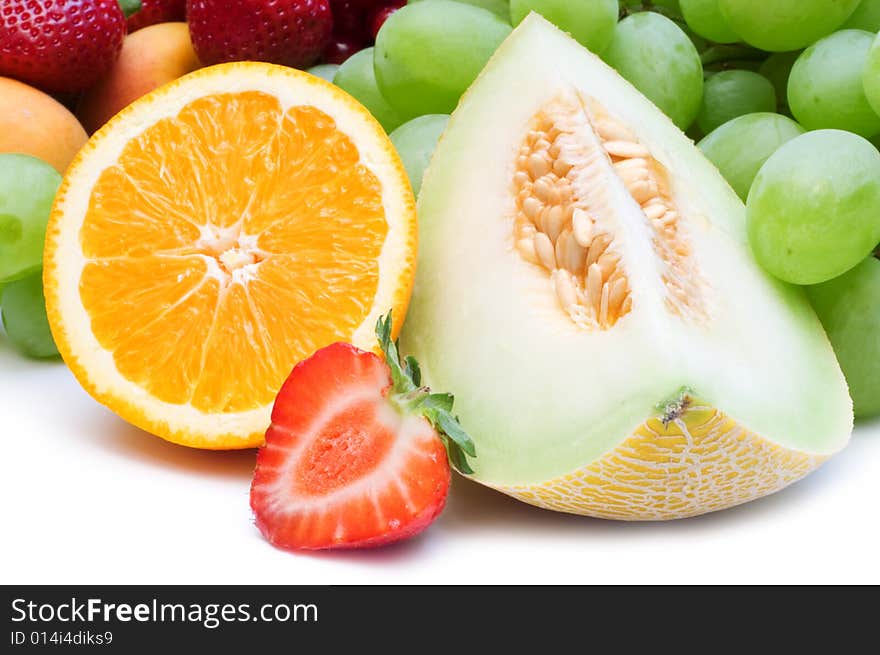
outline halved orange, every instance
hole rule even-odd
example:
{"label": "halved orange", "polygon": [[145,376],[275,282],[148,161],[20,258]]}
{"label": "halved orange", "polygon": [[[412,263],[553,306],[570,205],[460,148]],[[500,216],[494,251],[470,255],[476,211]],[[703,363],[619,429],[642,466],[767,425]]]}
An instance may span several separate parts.
{"label": "halved orange", "polygon": [[68,169],[52,211],[44,255],[44,285],[51,329],[64,359],[87,392],[130,422],[172,442],[211,449],[253,447],[262,442],[274,396],[294,365],[328,343],[342,340],[367,349],[376,348],[373,327],[378,317],[393,308],[397,329],[405,316],[414,274],[417,235],[414,201],[404,170],[381,126],[349,95],[318,78],[284,67],[249,62],[207,67],[161,88],[134,103],[97,132]]}

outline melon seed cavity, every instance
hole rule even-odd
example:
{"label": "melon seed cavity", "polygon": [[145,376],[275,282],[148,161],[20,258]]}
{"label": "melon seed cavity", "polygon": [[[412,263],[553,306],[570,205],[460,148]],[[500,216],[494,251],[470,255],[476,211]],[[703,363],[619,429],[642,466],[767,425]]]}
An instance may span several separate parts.
{"label": "melon seed cavity", "polygon": [[516,159],[513,181],[517,209],[514,222],[515,248],[526,261],[547,271],[560,306],[580,328],[608,330],[632,310],[632,292],[614,233],[619,228],[620,210],[613,204],[608,187],[612,176],[617,176],[640,209],[653,249],[662,264],[662,282],[666,292],[665,304],[675,314],[694,319],[703,318],[699,279],[693,268],[689,246],[681,234],[679,216],[672,198],[666,170],[622,122],[614,119],[595,99],[570,96],[550,102],[534,116]]}

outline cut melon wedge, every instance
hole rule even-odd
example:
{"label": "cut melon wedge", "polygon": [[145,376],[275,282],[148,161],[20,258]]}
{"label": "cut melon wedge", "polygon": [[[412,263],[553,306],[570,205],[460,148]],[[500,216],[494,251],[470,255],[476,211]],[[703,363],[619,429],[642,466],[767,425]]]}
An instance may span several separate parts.
{"label": "cut melon wedge", "polygon": [[403,333],[403,347],[418,357],[429,385],[453,391],[462,422],[477,444],[473,478],[532,504],[551,509],[606,518],[640,520],[687,517],[736,505],[778,490],[806,475],[846,445],[852,430],[852,405],[844,378],[822,328],[800,290],[775,281],[760,269],[749,252],[742,202],[687,137],[649,101],[599,59],[537,15],[531,15],[509,37],[462,100],[440,142],[424,180],[420,200],[420,255],[414,299]]}

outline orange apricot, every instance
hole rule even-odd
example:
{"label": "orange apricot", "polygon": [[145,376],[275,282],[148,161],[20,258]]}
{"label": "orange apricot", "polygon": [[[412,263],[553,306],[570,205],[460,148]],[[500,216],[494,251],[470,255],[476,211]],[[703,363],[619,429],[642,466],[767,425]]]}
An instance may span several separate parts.
{"label": "orange apricot", "polygon": [[13,79],[0,77],[0,152],[11,152],[27,154],[40,158],[62,173],[79,150],[86,142],[88,137],[82,126],[71,112],[52,97],[35,88]]}
{"label": "orange apricot", "polygon": [[107,76],[83,95],[77,109],[77,114],[85,127],[90,134],[97,130],[113,116],[138,98],[159,87],[197,69],[200,65],[190,40],[188,26],[180,21],[153,25],[139,30],[125,38],[119,58]]}

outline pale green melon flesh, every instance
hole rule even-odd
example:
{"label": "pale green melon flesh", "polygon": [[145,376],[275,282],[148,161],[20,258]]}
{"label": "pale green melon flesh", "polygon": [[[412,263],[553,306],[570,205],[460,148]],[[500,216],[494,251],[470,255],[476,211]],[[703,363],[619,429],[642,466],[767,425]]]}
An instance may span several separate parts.
{"label": "pale green melon flesh", "polygon": [[[824,456],[844,447],[852,428],[852,408],[844,379],[824,333],[801,291],[774,280],[760,270],[748,250],[742,202],[686,136],[636,90],[598,59],[537,15],[531,15],[507,39],[462,100],[440,142],[424,180],[419,202],[420,248],[416,287],[402,337],[403,349],[419,357],[428,385],[454,393],[460,420],[476,441],[478,457],[471,462],[478,480],[497,485],[537,483],[581,469],[621,443],[665,401],[687,388],[755,433],[785,448]],[[619,233],[633,290],[633,310],[609,330],[588,332],[574,325],[556,304],[546,274],[524,261],[510,246],[513,205],[511,184],[517,153],[532,117],[553,99],[575,91],[598,100],[607,111],[626,124],[669,172],[672,189],[699,270],[707,283],[711,319],[699,325],[671,313],[663,303],[651,242],[625,221]]]}

